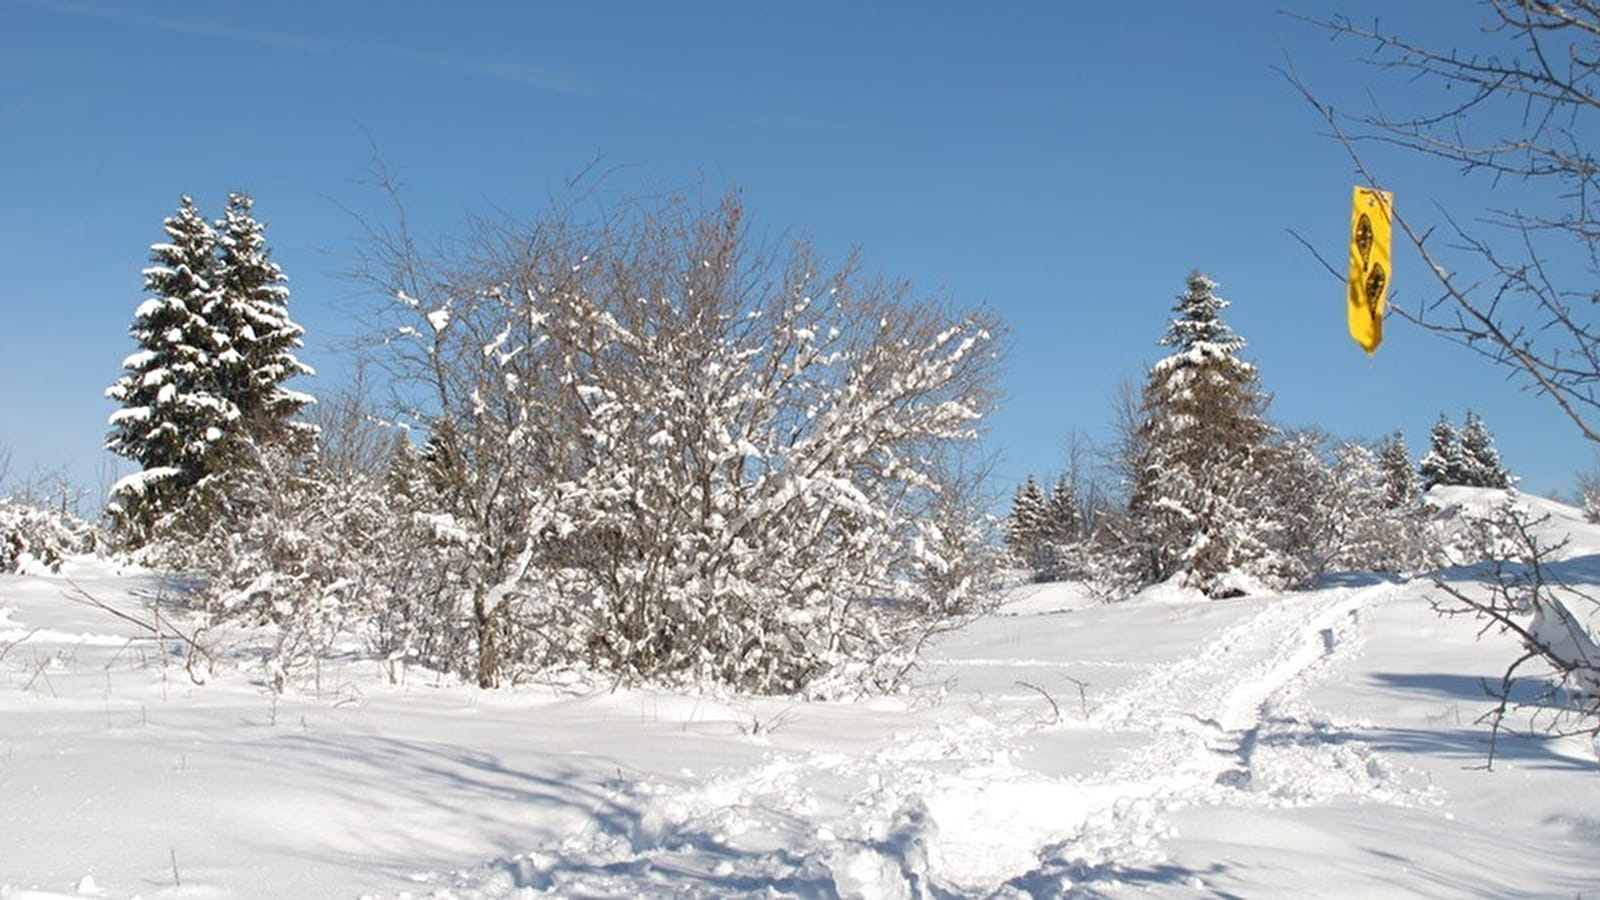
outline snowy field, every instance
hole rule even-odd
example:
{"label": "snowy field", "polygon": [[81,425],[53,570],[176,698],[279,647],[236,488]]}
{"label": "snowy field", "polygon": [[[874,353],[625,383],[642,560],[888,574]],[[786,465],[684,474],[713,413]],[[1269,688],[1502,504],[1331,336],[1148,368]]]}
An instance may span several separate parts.
{"label": "snowy field", "polygon": [[[0,576],[0,896],[10,900],[88,896],[122,898],[866,897],[1600,897],[1600,769],[1587,739],[1503,737],[1494,769],[1486,772],[1483,678],[1498,678],[1516,643],[1430,611],[1431,584],[1347,575],[1315,591],[1209,602],[1159,588],[1119,606],[1097,605],[1069,584],[1017,589],[1000,612],[948,635],[925,652],[914,689],[902,696],[833,703],[531,687],[484,693],[413,673],[396,685],[372,662],[329,663],[296,693],[274,699],[240,643],[205,686],[193,684],[173,646],[133,639],[134,626],[68,597],[77,589],[137,616],[173,588],[160,577],[77,559],[59,577]],[[1600,586],[1600,531],[1561,506],[1547,529],[1574,537],[1560,575]]]}

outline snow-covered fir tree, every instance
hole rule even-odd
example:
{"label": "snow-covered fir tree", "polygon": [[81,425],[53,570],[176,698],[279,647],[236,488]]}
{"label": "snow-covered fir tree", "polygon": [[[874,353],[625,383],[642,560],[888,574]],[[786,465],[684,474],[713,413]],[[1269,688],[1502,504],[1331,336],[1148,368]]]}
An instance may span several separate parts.
{"label": "snow-covered fir tree", "polygon": [[107,448],[140,464],[141,471],[121,480],[112,490],[111,511],[119,533],[128,543],[143,543],[156,520],[181,508],[205,478],[248,464],[250,442],[279,440],[290,431],[286,422],[310,398],[281,388],[285,379],[310,372],[287,351],[299,345],[300,328],[287,318],[282,272],[269,261],[259,225],[249,217],[249,198],[232,195],[227,216],[213,224],[206,221],[190,197],[182,196],[178,211],[164,222],[168,240],[152,246],[152,265],[143,272],[148,298],[138,306],[130,333],[139,348],[123,362],[124,373],[106,392],[122,406],[111,417]]}
{"label": "snow-covered fir tree", "polygon": [[1440,484],[1451,485],[1465,484],[1467,464],[1459,433],[1446,414],[1442,413],[1430,431],[1430,447],[1419,463],[1419,473],[1424,491]]}
{"label": "snow-covered fir tree", "polygon": [[1402,433],[1396,432],[1382,443],[1379,449],[1379,465],[1384,491],[1384,506],[1388,509],[1405,509],[1416,505],[1421,492],[1421,485]]}
{"label": "snow-covered fir tree", "polygon": [[1186,291],[1178,297],[1168,332],[1159,342],[1173,351],[1150,370],[1142,393],[1137,445],[1142,453],[1134,463],[1125,537],[1142,557],[1143,577],[1158,582],[1181,572],[1186,582],[1215,597],[1238,591],[1240,577],[1269,581],[1279,578],[1278,562],[1271,544],[1270,502],[1262,475],[1271,462],[1268,440],[1275,431],[1263,417],[1268,398],[1259,390],[1257,368],[1237,356],[1246,344],[1220,317],[1228,302],[1215,293],[1216,283],[1198,270],[1188,275]]}
{"label": "snow-covered fir tree", "polygon": [[273,441],[283,440],[295,414],[313,399],[283,386],[288,379],[314,373],[294,356],[293,350],[302,346],[303,329],[288,317],[289,290],[282,269],[271,260],[262,224],[252,216],[253,200],[245,194],[230,193],[224,217],[217,224],[216,295],[205,317],[213,324],[217,349],[215,375],[219,391],[237,406],[243,427],[251,437]]}
{"label": "snow-covered fir tree", "polygon": [[1036,570],[1041,556],[1041,545],[1046,518],[1047,499],[1037,480],[1030,474],[1022,485],[1018,487],[1014,495],[1010,512],[1006,518],[1005,535],[1007,548],[1020,566]]}
{"label": "snow-covered fir tree", "polygon": [[1071,577],[1078,567],[1074,562],[1083,533],[1082,518],[1078,493],[1070,478],[1063,476],[1058,478],[1045,504],[1039,533],[1042,545],[1044,568],[1037,573],[1038,577],[1056,581]]}
{"label": "snow-covered fir tree", "polygon": [[105,393],[122,406],[111,416],[106,448],[139,464],[142,471],[119,482],[112,490],[112,514],[119,530],[138,540],[156,516],[175,507],[188,490],[216,466],[225,434],[237,417],[237,408],[215,390],[213,328],[203,311],[215,303],[215,232],[188,196],[183,196],[178,211],[163,223],[169,240],[151,246],[153,264],[142,272],[148,297],[137,309],[130,333],[139,349],[123,361],[124,373]]}
{"label": "snow-covered fir tree", "polygon": [[1421,461],[1419,471],[1424,489],[1442,484],[1478,487],[1509,488],[1513,481],[1493,445],[1493,438],[1480,417],[1468,410],[1464,427],[1457,429],[1443,413],[1432,429],[1430,450]]}
{"label": "snow-covered fir tree", "polygon": [[1049,543],[1059,546],[1071,544],[1080,538],[1082,527],[1078,493],[1069,478],[1060,477],[1054,486],[1045,505],[1041,528],[1041,536]]}
{"label": "snow-covered fir tree", "polygon": [[1506,488],[1511,487],[1512,479],[1502,463],[1491,434],[1481,418],[1468,410],[1464,426],[1460,433],[1460,449],[1463,463],[1460,484],[1479,487]]}

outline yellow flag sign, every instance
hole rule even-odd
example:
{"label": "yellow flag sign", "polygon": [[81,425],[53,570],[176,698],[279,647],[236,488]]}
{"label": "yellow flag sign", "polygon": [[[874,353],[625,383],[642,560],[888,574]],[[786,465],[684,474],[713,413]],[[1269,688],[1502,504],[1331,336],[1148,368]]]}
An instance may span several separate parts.
{"label": "yellow flag sign", "polygon": [[1370,356],[1381,342],[1386,290],[1390,280],[1393,194],[1356,186],[1353,198],[1348,281],[1348,325],[1351,336]]}

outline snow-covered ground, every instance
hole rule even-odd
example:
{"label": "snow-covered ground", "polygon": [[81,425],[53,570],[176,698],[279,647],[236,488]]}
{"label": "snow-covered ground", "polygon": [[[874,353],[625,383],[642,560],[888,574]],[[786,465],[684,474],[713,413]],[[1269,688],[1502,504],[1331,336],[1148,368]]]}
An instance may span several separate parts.
{"label": "snow-covered ground", "polygon": [[[531,687],[485,693],[416,675],[392,685],[374,663],[330,663],[298,693],[274,699],[247,660],[227,659],[207,685],[192,684],[174,647],[134,639],[134,626],[66,596],[77,589],[137,615],[170,587],[151,573],[120,573],[104,561],[74,560],[60,577],[0,576],[0,898],[74,897],[828,897],[1285,896],[1570,897],[1600,893],[1600,778],[1594,747],[1584,738],[1501,738],[1496,766],[1487,772],[1482,678],[1495,678],[1518,650],[1513,641],[1429,610],[1430,584],[1349,575],[1311,592],[1207,602],[1164,588],[1116,606],[1097,605],[1071,585],[1020,588],[1001,611],[948,635],[925,653],[916,689],[900,697],[821,703]],[[1600,583],[1600,530],[1553,505],[1558,517],[1545,527],[1574,536],[1562,574]]]}

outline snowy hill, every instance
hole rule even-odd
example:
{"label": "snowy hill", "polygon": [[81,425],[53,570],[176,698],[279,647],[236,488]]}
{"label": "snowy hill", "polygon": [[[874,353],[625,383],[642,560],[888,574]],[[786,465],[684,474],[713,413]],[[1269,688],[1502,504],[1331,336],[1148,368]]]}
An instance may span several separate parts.
{"label": "snowy hill", "polygon": [[[998,613],[945,636],[925,653],[914,692],[835,704],[686,696],[644,691],[576,693],[546,686],[485,693],[417,677],[392,685],[373,662],[328,663],[302,694],[273,698],[240,644],[207,685],[192,684],[173,645],[140,640],[133,624],[66,597],[78,589],[138,618],[167,588],[160,577],[78,559],[59,577],[0,576],[0,898],[559,897],[1572,896],[1600,892],[1600,770],[1587,739],[1502,736],[1495,767],[1488,771],[1484,689],[1519,652],[1514,640],[1432,612],[1433,584],[1348,575],[1316,591],[1208,602],[1165,588],[1107,607],[1070,584],[1020,588]],[[1568,508],[1531,498],[1552,537],[1570,535],[1562,576],[1600,591],[1600,531]],[[1484,509],[1487,491],[1436,493],[1435,502]]]}

